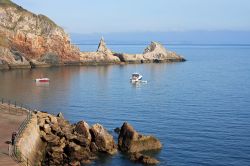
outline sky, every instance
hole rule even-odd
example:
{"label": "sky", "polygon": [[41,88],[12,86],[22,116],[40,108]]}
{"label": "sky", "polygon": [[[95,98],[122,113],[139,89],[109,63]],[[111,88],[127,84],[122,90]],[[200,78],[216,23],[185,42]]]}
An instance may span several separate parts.
{"label": "sky", "polygon": [[47,16],[70,33],[88,34],[95,33],[131,32],[149,32],[186,31],[225,31],[250,31],[250,0],[70,0],[39,0],[12,0],[16,3],[26,9],[37,14],[43,14]]}

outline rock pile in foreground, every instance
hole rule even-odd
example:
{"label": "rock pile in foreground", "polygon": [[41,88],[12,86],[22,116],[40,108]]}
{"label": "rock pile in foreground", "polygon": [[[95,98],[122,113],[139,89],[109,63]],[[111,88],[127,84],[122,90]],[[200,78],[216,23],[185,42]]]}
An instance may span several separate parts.
{"label": "rock pile in foreground", "polygon": [[38,124],[40,128],[40,134],[43,141],[47,143],[46,150],[46,156],[43,165],[67,165],[65,164],[73,165],[77,165],[91,163],[91,161],[97,158],[97,152],[106,153],[112,155],[117,152],[117,147],[114,140],[112,135],[110,135],[104,127],[99,124],[95,124],[91,128],[86,122],[82,121],[72,125],[62,117],[56,117],[52,115],[46,113],[38,112],[37,114],[38,120]]}
{"label": "rock pile in foreground", "polygon": [[122,126],[119,132],[118,145],[116,145],[112,135],[100,124],[94,124],[93,126],[89,126],[87,122],[81,121],[77,123],[72,125],[68,121],[64,119],[63,115],[60,113],[56,116],[46,113],[37,111],[39,112],[36,113],[38,125],[40,129],[40,135],[42,139],[46,144],[46,150],[45,158],[42,165],[65,165],[74,166],[90,164],[93,160],[97,159],[99,153],[105,153],[109,155],[113,155],[117,153],[118,147],[119,145],[119,150],[128,154],[130,159],[130,160],[138,162],[145,164],[155,164],[159,163],[159,161],[149,156],[143,154],[140,152],[144,151],[161,149],[162,146],[159,140],[152,136],[145,136],[140,134],[134,130],[132,126],[125,122]]}

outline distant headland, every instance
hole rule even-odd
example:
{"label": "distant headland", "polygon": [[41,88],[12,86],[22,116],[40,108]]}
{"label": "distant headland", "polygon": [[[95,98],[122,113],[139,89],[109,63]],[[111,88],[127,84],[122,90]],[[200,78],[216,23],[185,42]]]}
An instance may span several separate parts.
{"label": "distant headland", "polygon": [[41,14],[37,15],[24,9],[20,6],[8,0],[0,0],[0,69],[30,68],[71,65],[94,65],[113,64],[136,63],[141,63],[178,62],[185,61],[185,59],[174,52],[166,50],[160,43],[152,42],[145,50],[142,54],[136,54],[116,53],[107,48],[103,38],[101,40],[98,48],[96,52],[81,52],[76,46],[71,43],[69,35],[65,33],[63,29],[47,17]]}

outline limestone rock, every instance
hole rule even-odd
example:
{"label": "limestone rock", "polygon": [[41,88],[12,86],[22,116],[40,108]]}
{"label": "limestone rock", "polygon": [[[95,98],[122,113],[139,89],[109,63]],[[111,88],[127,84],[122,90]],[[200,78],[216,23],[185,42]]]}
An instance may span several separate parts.
{"label": "limestone rock", "polygon": [[118,53],[113,54],[118,57],[120,57],[118,58],[122,61],[120,62],[135,63],[144,63],[145,61],[145,57],[144,59],[143,54],[134,54]]}
{"label": "limestone rock", "polygon": [[99,43],[98,47],[97,52],[102,53],[108,55],[112,55],[112,51],[109,49],[107,47],[103,37],[102,37]]}
{"label": "limestone rock", "polygon": [[131,125],[125,122],[121,128],[121,130],[118,139],[118,145],[120,150],[124,152],[132,153],[135,152],[139,152],[143,151],[161,149],[162,147],[162,145],[158,139],[152,136],[145,136],[141,135],[135,131]]}
{"label": "limestone rock", "polygon": [[75,129],[75,131],[79,134],[83,135],[84,137],[90,141],[91,141],[91,135],[89,130],[90,130],[89,126],[86,122],[82,121],[81,121],[77,123]]}
{"label": "limestone rock", "polygon": [[58,124],[57,119],[55,116],[49,115],[50,122],[53,124]]}
{"label": "limestone rock", "polygon": [[51,128],[49,124],[44,124],[43,129],[46,134],[50,134],[51,132]]}
{"label": "limestone rock", "polygon": [[116,56],[113,54],[111,50],[107,48],[106,44],[103,38],[101,38],[97,51],[98,52],[82,52],[80,56],[80,60],[84,63],[95,64],[93,63],[102,64],[119,63],[120,61],[120,59]]}
{"label": "limestone rock", "polygon": [[51,144],[54,145],[58,145],[60,140],[61,139],[57,136],[53,134],[45,134],[47,135],[43,135],[42,137],[46,142]]}
{"label": "limestone rock", "polygon": [[102,152],[106,152],[110,154],[113,154],[117,152],[117,150],[112,134],[111,136],[103,126],[99,124],[95,124],[95,126],[94,124],[90,130],[92,135],[92,139],[94,143],[95,143],[98,148],[98,151]]}
{"label": "limestone rock", "polygon": [[137,162],[139,162],[145,164],[155,165],[159,163],[159,161],[152,157],[145,155],[144,155],[140,153],[132,153],[130,156],[130,160]]}
{"label": "limestone rock", "polygon": [[91,140],[88,139],[82,135],[77,135],[76,138],[73,139],[72,141],[73,141],[79,145],[84,146],[82,147],[86,147],[90,146],[90,144]]}
{"label": "limestone rock", "polygon": [[184,61],[186,60],[182,57],[178,55],[174,52],[169,51],[161,44],[157,42],[151,42],[151,44],[144,50],[143,55],[144,59],[149,61],[156,62],[171,62]]}

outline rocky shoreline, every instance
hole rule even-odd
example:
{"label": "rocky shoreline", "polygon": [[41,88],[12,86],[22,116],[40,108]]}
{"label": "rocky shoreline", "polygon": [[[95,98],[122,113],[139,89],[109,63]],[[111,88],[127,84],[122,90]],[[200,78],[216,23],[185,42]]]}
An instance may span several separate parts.
{"label": "rocky shoreline", "polygon": [[4,70],[22,68],[26,68],[49,67],[54,66],[85,65],[98,65],[117,64],[140,63],[149,63],[172,62],[180,62],[185,61],[185,59],[173,52],[167,50],[159,43],[153,42],[146,48],[142,54],[138,54],[116,53],[107,48],[103,38],[101,40],[96,52],[81,52],[76,46],[71,43],[69,35],[65,33],[65,31],[55,23],[47,17],[41,14],[37,15],[26,10],[9,0],[0,0],[0,70]]}
{"label": "rocky shoreline", "polygon": [[56,116],[43,112],[36,111],[33,115],[37,117],[37,125],[39,126],[40,136],[45,145],[44,149],[40,151],[45,151],[44,158],[40,165],[71,165],[77,166],[89,164],[98,159],[99,154],[115,155],[119,151],[133,161],[145,164],[157,164],[160,162],[158,160],[152,157],[143,154],[143,152],[154,150],[158,150],[162,148],[162,145],[158,139],[152,136],[146,136],[142,135],[135,131],[131,125],[125,122],[120,129],[116,129],[119,135],[118,140],[118,144],[116,144],[113,137],[102,125],[98,124],[94,124],[93,126],[89,126],[87,122],[81,121],[75,124],[71,124],[65,119],[61,113]]}

